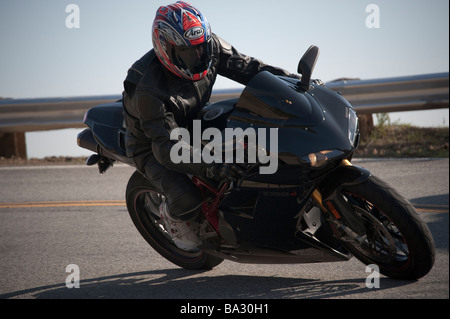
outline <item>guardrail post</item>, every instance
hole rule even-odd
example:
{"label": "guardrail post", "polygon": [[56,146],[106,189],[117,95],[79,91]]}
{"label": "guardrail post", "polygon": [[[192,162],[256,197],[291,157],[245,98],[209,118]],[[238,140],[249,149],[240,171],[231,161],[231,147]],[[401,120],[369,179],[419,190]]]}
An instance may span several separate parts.
{"label": "guardrail post", "polygon": [[0,133],[0,157],[13,158],[11,157],[26,159],[27,155],[25,139],[25,132],[5,133]]}
{"label": "guardrail post", "polygon": [[359,128],[361,136],[361,140],[368,140],[370,137],[374,128],[373,115],[371,114],[358,114],[359,124]]}

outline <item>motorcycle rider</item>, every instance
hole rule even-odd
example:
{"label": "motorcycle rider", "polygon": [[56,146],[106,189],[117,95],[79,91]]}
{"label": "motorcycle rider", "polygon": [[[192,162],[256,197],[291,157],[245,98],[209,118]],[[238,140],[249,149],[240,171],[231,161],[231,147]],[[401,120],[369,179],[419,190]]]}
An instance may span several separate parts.
{"label": "motorcycle rider", "polygon": [[124,84],[123,104],[126,129],[126,154],[134,159],[137,169],[150,180],[165,195],[166,200],[160,207],[161,217],[176,246],[187,251],[195,251],[202,241],[191,225],[199,217],[203,200],[202,194],[186,174],[201,176],[219,181],[239,179],[244,172],[240,166],[232,163],[173,163],[170,158],[171,147],[177,142],[170,139],[170,132],[177,127],[187,127],[209,100],[217,75],[221,75],[245,85],[257,73],[265,70],[277,75],[298,77],[284,70],[264,64],[259,60],[239,53],[235,48],[213,33],[207,19],[194,6],[182,1],[166,6],[161,6],[157,11],[152,28],[153,49],[148,52],[129,69]]}

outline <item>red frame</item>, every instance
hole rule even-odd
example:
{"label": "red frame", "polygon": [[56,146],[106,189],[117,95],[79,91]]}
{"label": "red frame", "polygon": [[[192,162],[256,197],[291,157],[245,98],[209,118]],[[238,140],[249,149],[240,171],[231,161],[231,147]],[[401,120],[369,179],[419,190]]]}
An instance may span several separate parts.
{"label": "red frame", "polygon": [[[191,178],[194,183],[202,192],[204,199],[202,206],[202,211],[209,223],[213,226],[217,233],[219,233],[219,225],[218,227],[219,221],[218,210],[220,202],[224,194],[229,187],[229,183],[224,183],[218,190],[195,176]],[[204,188],[208,189],[211,192],[216,196],[213,199],[209,204],[205,193]]]}

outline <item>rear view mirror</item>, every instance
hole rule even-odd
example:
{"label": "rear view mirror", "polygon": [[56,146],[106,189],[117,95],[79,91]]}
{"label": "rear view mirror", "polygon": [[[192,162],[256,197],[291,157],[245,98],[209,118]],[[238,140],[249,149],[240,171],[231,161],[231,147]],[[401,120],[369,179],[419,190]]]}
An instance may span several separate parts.
{"label": "rear view mirror", "polygon": [[317,60],[319,55],[319,48],[315,45],[310,46],[301,59],[299,63],[297,72],[302,75],[301,81],[297,84],[306,90],[308,90],[310,83],[312,74]]}

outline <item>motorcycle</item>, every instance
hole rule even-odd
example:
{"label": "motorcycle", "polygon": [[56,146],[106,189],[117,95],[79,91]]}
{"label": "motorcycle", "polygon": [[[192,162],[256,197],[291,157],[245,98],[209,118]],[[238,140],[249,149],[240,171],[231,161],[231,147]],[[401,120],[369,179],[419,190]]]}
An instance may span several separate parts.
{"label": "motorcycle", "polygon": [[[310,80],[320,50],[312,45],[300,60],[298,68],[302,80],[272,75],[264,71],[253,77],[238,98],[221,101],[207,105],[199,115],[203,129],[216,128],[221,131],[230,128],[275,128],[278,135],[278,149],[274,150],[264,144],[259,149],[277,159],[277,171],[272,174],[261,174],[259,169],[265,165],[259,161],[246,165],[246,175],[237,182],[214,182],[198,176],[191,176],[192,181],[202,192],[204,198],[201,220],[194,226],[203,242],[197,251],[185,251],[174,245],[160,216],[159,207],[165,200],[164,194],[157,190],[150,180],[136,170],[129,179],[126,191],[126,205],[133,223],[144,239],[161,255],[173,263],[185,269],[211,269],[226,260],[242,263],[313,263],[347,261],[354,256],[365,264],[376,264],[383,275],[394,278],[415,280],[424,276],[434,267],[435,247],[431,233],[410,202],[389,185],[363,168],[352,165],[351,160],[359,142],[358,118],[352,105],[339,94],[329,89],[320,80]],[[102,174],[117,161],[134,167],[134,163],[126,154],[124,144],[123,110],[121,101],[92,107],[85,115],[84,122],[88,127],[77,136],[79,146],[94,152],[87,160],[87,165],[97,165]]]}

